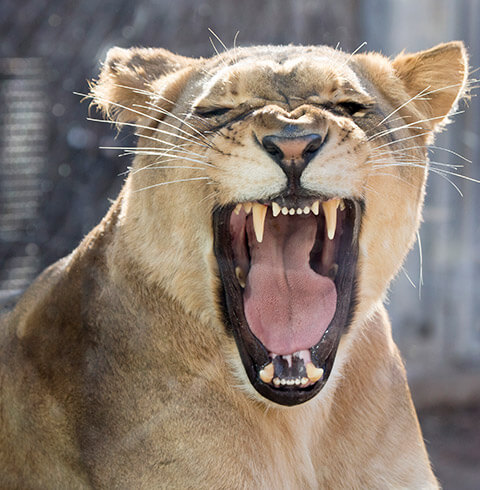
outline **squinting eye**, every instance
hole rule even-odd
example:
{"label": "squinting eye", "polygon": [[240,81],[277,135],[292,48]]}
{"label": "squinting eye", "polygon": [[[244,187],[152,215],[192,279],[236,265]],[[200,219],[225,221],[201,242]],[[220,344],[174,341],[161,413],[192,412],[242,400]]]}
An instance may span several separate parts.
{"label": "squinting eye", "polygon": [[202,117],[208,118],[213,117],[217,117],[227,113],[231,110],[231,108],[221,107],[217,107],[219,108],[215,108],[209,109],[199,108],[195,110],[195,114],[196,114]]}
{"label": "squinting eye", "polygon": [[367,110],[369,108],[368,107],[360,103],[352,101],[348,102],[342,102],[337,104],[337,108],[338,107],[349,114],[350,116],[354,116],[356,113]]}

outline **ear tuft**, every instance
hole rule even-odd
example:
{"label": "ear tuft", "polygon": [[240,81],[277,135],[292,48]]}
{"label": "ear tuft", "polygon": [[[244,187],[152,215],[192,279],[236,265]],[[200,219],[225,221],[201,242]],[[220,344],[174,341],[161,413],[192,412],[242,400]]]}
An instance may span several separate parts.
{"label": "ear tuft", "polygon": [[438,129],[448,122],[448,115],[462,97],[464,97],[467,89],[468,61],[467,55],[464,45],[461,41],[454,41],[445,44],[441,44],[428,50],[412,54],[406,54],[402,53],[395,58],[392,64],[397,76],[401,79],[408,94],[416,99],[415,104],[426,118],[434,118],[430,122],[432,130]]}
{"label": "ear tuft", "polygon": [[[98,80],[90,84],[91,93],[93,104],[100,108],[105,116],[119,123],[136,121],[140,118],[135,111],[143,111],[134,106],[144,104],[148,100],[159,96],[158,88],[154,90],[153,85],[158,87],[160,79],[165,78],[165,86],[168,85],[168,76],[183,70],[187,67],[192,66],[195,60],[174,54],[162,48],[137,48],[125,49],[118,47],[114,47],[109,50]],[[180,86],[177,79],[176,87]]]}

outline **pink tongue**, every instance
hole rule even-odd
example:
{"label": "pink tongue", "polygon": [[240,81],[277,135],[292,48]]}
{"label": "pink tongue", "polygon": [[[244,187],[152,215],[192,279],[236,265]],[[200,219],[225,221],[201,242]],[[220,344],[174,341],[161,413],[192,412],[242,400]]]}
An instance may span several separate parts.
{"label": "pink tongue", "polygon": [[263,242],[258,244],[254,234],[251,219],[247,221],[248,240],[250,245],[251,265],[247,278],[244,300],[245,313],[250,329],[269,351],[281,355],[286,355],[312,347],[321,339],[335,313],[337,294],[333,281],[314,272],[309,265],[310,252],[314,244],[317,226],[314,216],[279,216],[275,218],[269,212],[266,219]]}

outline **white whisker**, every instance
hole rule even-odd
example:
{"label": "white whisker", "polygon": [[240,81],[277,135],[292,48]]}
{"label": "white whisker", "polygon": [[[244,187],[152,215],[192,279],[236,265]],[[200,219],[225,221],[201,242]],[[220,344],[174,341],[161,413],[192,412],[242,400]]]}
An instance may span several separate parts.
{"label": "white whisker", "polygon": [[424,93],[432,86],[429,86],[424,89],[419,92],[419,93],[412,97],[404,103],[394,110],[377,124],[376,127],[380,126],[382,124],[388,120],[388,119],[399,111],[404,107],[413,101],[419,98],[419,97],[423,97]]}
{"label": "white whisker", "polygon": [[[188,141],[196,140],[205,143],[204,141],[193,135],[175,126],[164,121],[154,117],[149,114],[139,111],[127,106],[112,101],[104,98],[98,97],[89,96],[80,93],[76,93],[77,95],[81,95],[103,101],[107,103],[139,115],[151,120],[165,125],[186,134],[190,139],[185,139]],[[173,135],[179,137],[179,135],[175,135],[174,133],[166,132],[165,134]],[[164,131],[157,128],[150,128],[158,131],[162,132]]]}
{"label": "white whisker", "polygon": [[377,150],[395,144],[405,141],[420,137],[425,136],[430,134],[430,131],[422,133],[408,137],[407,137],[392,141],[374,148],[373,150]]}
{"label": "white whisker", "polygon": [[189,182],[193,181],[206,180],[210,180],[210,178],[205,176],[206,177],[196,177],[184,179],[182,179],[166,182],[155,184],[139,189],[138,189],[133,192],[138,192],[156,187],[158,187],[175,183]]}
{"label": "white whisker", "polygon": [[419,230],[417,230],[416,235],[417,235],[417,239],[419,251],[419,299],[421,299],[421,295],[422,287],[424,283],[423,278],[423,259],[422,244]]}
{"label": "white whisker", "polygon": [[189,124],[183,119],[168,111],[162,107],[159,107],[152,103],[146,103],[149,105],[133,104],[133,107],[140,107],[146,109],[153,110],[177,120],[178,121],[191,129],[200,135],[200,138],[177,126],[173,124],[168,123],[164,120],[160,120],[161,123],[166,125],[177,130],[186,135],[196,139],[210,146],[210,142],[206,139],[204,134],[199,131],[190,124]]}
{"label": "white whisker", "polygon": [[125,154],[136,155],[136,154],[141,155],[148,155],[161,157],[168,156],[172,156],[173,158],[167,160],[163,160],[159,159],[158,161],[186,161],[200,164],[205,166],[214,168],[216,166],[210,163],[198,160],[183,156],[178,157],[175,155],[170,155],[167,153],[160,154],[162,153],[146,152],[141,151],[139,152],[133,151],[129,151]]}
{"label": "white whisker", "polygon": [[[162,130],[158,128],[151,127],[134,123],[124,122],[116,121],[118,122],[107,120],[101,119],[97,119],[88,117],[87,120],[94,122],[106,123],[113,124],[129,126],[137,128],[144,129],[155,132],[157,132],[175,137],[176,138],[186,141],[192,144],[207,148],[209,146],[197,142],[177,134]],[[148,137],[144,135],[138,134],[139,137]]]}

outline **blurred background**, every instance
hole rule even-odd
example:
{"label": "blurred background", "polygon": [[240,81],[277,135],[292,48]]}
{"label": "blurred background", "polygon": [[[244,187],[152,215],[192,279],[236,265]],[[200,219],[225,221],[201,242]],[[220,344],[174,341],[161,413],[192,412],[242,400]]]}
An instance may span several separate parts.
{"label": "blurred background", "polygon": [[[95,78],[108,49],[113,46],[161,46],[186,56],[209,56],[214,54],[208,28],[212,28],[229,48],[238,30],[237,44],[329,44],[350,52],[366,42],[361,50],[377,50],[391,57],[404,49],[410,52],[425,49],[441,42],[461,38],[469,49],[472,70],[480,66],[480,0],[241,0],[1,0],[0,11],[0,303],[7,307],[44,267],[70,252],[106,212],[122,185],[130,157],[119,157],[120,151],[98,149],[103,146],[128,146],[134,142],[128,131],[118,135],[110,125],[86,121],[88,105],[72,92],[88,92],[87,80]],[[436,472],[446,489],[480,489],[480,185],[451,175],[430,174],[426,207],[419,242],[392,288],[389,303],[395,338],[405,359],[413,394]],[[454,151],[435,149],[431,154],[432,161],[459,165],[459,174],[480,180],[479,101],[474,97],[434,145]]]}

